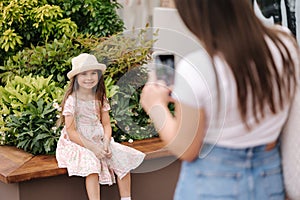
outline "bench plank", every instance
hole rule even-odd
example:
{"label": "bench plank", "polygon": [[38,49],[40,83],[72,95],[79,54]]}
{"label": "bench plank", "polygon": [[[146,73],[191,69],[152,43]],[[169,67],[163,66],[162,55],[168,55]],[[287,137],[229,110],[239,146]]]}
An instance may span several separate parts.
{"label": "bench plank", "polygon": [[[67,174],[67,170],[64,168],[60,168],[58,167],[56,159],[54,155],[39,155],[35,156],[31,154],[12,146],[0,146],[0,181],[7,183],[15,183],[29,180],[39,178],[49,177],[58,175]],[[162,142],[159,138],[152,138],[143,140],[135,141],[133,143],[125,142],[121,143],[123,144],[141,151],[145,153],[146,155],[145,159],[152,159],[172,155],[167,150]]]}
{"label": "bench plank", "polygon": [[0,173],[0,180],[5,183],[8,183],[7,178],[11,173],[18,169],[31,159],[31,158],[35,156],[31,154],[17,148],[13,146],[0,146]]}

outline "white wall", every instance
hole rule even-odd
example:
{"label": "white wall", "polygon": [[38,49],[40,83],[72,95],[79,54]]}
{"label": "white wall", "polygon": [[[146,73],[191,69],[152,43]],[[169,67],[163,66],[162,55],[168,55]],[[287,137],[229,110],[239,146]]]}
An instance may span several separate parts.
{"label": "white wall", "polygon": [[[165,50],[173,52],[177,55],[176,59],[177,59],[197,49],[201,48],[200,44],[198,43],[196,38],[187,28],[182,21],[176,9],[169,8],[155,7],[153,13],[153,23],[154,31],[159,29],[159,33],[158,40],[154,46],[154,50]],[[297,28],[297,36],[299,42],[300,40],[300,1],[296,0],[296,6]],[[269,24],[273,24],[273,18],[266,19],[261,13],[255,1],[254,9],[258,17],[266,23]],[[282,0],[281,5],[282,7],[283,25],[287,26],[286,12],[284,2],[284,0]]]}
{"label": "white wall", "polygon": [[201,48],[201,47],[196,38],[187,28],[184,24],[179,15],[176,9],[171,8],[155,7],[153,14],[153,23],[154,33],[158,28],[158,41],[154,45],[153,49],[155,50],[162,51],[160,50],[172,52],[175,54],[175,62],[176,62],[185,55],[196,50],[197,49]]}
{"label": "white wall", "polygon": [[145,27],[148,22],[151,26],[152,24],[153,8],[159,6],[160,4],[160,0],[118,0],[118,2],[124,7],[119,9],[118,8],[118,13],[123,20],[124,22],[125,27],[129,30],[133,28],[145,28]]}

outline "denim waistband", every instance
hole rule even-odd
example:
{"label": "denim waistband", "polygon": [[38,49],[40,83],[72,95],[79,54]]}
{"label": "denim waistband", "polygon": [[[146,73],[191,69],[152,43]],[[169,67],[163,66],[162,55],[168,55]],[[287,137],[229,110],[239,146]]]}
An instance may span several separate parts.
{"label": "denim waistband", "polygon": [[278,155],[279,144],[277,144],[274,148],[269,151],[266,151],[266,146],[268,145],[262,145],[258,146],[239,149],[223,147],[206,143],[202,146],[201,151],[199,155],[199,159],[207,159],[212,160],[215,162],[223,163],[225,164],[242,165],[253,166],[262,164],[269,161],[269,160],[278,159],[279,153]]}

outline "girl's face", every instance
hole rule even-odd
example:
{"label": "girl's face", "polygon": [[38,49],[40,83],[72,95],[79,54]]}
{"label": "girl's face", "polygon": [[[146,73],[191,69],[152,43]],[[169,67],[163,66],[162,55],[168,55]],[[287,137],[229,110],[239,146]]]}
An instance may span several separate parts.
{"label": "girl's face", "polygon": [[81,87],[87,89],[91,89],[97,85],[99,80],[99,79],[98,75],[97,70],[90,70],[81,73],[77,75],[77,80],[80,88]]}

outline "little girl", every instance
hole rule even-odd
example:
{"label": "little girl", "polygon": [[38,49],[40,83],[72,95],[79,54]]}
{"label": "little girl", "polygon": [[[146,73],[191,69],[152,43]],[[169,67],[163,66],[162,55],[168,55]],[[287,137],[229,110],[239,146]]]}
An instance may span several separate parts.
{"label": "little girl", "polygon": [[100,184],[107,184],[111,185],[115,182],[115,173],[118,177],[117,179],[121,200],[131,200],[131,186],[130,171],[141,164],[145,156],[142,152],[121,144],[114,142],[111,136],[112,132],[109,114],[110,107],[106,97],[103,74],[106,68],[106,65],[98,63],[96,56],[84,53],[72,59],[72,69],[67,75],[71,82],[66,92],[62,105],[62,120],[64,127],[58,142],[56,152],[56,157],[59,168],[67,168],[69,176],[73,175],[86,177],[86,188],[89,200],[100,200]]}

